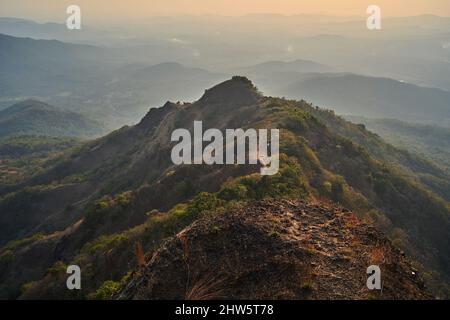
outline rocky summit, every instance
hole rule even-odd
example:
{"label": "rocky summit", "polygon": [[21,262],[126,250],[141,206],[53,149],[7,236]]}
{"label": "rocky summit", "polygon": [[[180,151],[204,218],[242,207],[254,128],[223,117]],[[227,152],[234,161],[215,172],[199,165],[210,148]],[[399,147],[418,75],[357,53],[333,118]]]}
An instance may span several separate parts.
{"label": "rocky summit", "polygon": [[[424,284],[402,252],[394,248],[388,239],[375,229],[362,222],[350,211],[330,205],[308,203],[296,200],[266,200],[208,215],[184,229],[152,254],[146,266],[134,272],[131,279],[117,298],[122,299],[312,299],[424,299],[431,297],[424,292]],[[369,265],[378,265],[382,271],[382,290],[369,290],[366,285],[367,277],[366,271]]]}

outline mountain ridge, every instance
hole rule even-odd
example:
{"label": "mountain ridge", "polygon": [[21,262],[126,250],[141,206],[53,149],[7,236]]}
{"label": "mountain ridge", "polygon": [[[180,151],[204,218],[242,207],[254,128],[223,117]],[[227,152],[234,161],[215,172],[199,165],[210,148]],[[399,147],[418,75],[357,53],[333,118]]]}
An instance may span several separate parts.
{"label": "mountain ridge", "polygon": [[[358,217],[380,229],[417,264],[428,285],[441,295],[445,294],[446,272],[450,267],[450,259],[447,248],[450,225],[448,204],[423,182],[412,180],[405,170],[420,170],[438,178],[441,173],[414,158],[402,160],[403,155],[363,128],[339,118],[329,111],[317,108],[305,102],[261,96],[249,79],[234,77],[207,93],[205,99],[190,103],[166,103],[161,109],[151,109],[139,124],[120,129],[102,138],[88,142],[64,155],[58,162],[24,182],[8,194],[0,195],[0,224],[3,246],[0,250],[0,267],[4,271],[0,278],[0,296],[16,298],[27,293],[20,290],[23,285],[32,292],[42,292],[42,296],[56,294],[66,298],[75,298],[60,287],[65,273],[64,266],[75,262],[83,268],[88,285],[74,297],[86,298],[114,282],[119,282],[134,268],[128,264],[133,257],[133,243],[140,240],[146,253],[156,251],[166,238],[178,233],[209,211],[268,198],[276,198],[337,203],[357,213]],[[174,129],[184,128],[192,132],[194,120],[202,120],[205,128],[280,128],[280,170],[276,176],[260,177],[259,166],[246,165],[176,166],[171,163],[170,152],[174,143],[169,140]],[[10,212],[15,212],[15,226],[20,222],[21,233],[17,232],[8,216]],[[27,258],[40,255],[39,264],[33,263]],[[12,276],[17,268],[23,271],[20,278]],[[61,199],[50,205],[49,199]],[[104,256],[111,255],[105,265]]]}
{"label": "mountain ridge", "polygon": [[432,122],[443,125],[449,126],[450,114],[447,107],[450,102],[450,92],[440,89],[423,87],[388,78],[376,77],[370,77],[348,73],[342,74],[314,74],[306,75],[300,80],[276,92],[281,95],[293,98],[303,98],[316,104],[334,109],[338,113],[358,116],[399,118],[414,122]]}

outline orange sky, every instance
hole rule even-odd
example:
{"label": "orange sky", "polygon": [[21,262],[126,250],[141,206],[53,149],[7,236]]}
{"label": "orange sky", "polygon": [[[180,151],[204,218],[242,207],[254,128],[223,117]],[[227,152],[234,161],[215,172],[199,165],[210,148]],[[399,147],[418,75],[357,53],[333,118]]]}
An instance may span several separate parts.
{"label": "orange sky", "polygon": [[450,0],[0,0],[0,16],[11,16],[29,18],[41,21],[59,21],[65,17],[65,8],[70,4],[78,4],[81,8],[85,21],[96,22],[126,21],[132,19],[143,19],[150,16],[159,15],[204,14],[239,15],[250,13],[270,13],[293,14],[305,13],[312,14],[343,15],[365,15],[365,10],[369,4],[375,4],[381,7],[384,16],[401,16],[425,14],[429,13],[446,16],[450,16]]}

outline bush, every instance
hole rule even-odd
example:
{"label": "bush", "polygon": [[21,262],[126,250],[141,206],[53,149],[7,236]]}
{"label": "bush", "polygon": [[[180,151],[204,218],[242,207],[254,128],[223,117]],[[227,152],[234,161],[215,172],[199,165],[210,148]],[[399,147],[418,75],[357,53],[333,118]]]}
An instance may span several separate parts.
{"label": "bush", "polygon": [[48,269],[47,270],[47,274],[49,274],[53,276],[56,275],[60,274],[65,273],[67,269],[67,265],[63,262],[61,261],[57,261],[53,266]]}
{"label": "bush", "polygon": [[119,292],[122,287],[122,285],[120,282],[116,282],[109,280],[103,283],[101,287],[96,290],[97,291],[93,293],[89,295],[88,294],[88,299],[93,300],[106,300],[111,299],[113,295]]}
{"label": "bush", "polygon": [[248,191],[246,186],[238,183],[232,185],[226,186],[218,193],[218,197],[221,199],[226,201],[239,200],[245,199],[247,195],[247,191]]}
{"label": "bush", "polygon": [[97,239],[93,242],[88,244],[84,247],[84,251],[85,250],[91,254],[95,254],[99,252],[100,251],[105,251],[105,249],[111,249],[120,247],[129,243],[129,238],[121,234],[114,234],[116,235],[106,236],[102,236]]}
{"label": "bush", "polygon": [[342,201],[344,192],[344,186],[345,182],[343,178],[338,176],[332,184],[331,193],[332,200],[336,202],[341,201]]}
{"label": "bush", "polygon": [[332,183],[328,181],[326,181],[323,183],[323,187],[328,194],[331,194],[332,192]]}

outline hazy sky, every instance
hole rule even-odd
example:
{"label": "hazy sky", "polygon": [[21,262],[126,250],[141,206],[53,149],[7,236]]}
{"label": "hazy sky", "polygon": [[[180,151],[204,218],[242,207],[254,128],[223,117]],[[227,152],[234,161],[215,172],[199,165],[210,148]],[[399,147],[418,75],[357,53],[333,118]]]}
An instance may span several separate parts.
{"label": "hazy sky", "polygon": [[344,15],[365,15],[365,11],[368,5],[375,4],[380,6],[384,16],[401,16],[425,14],[434,14],[446,16],[450,16],[450,0],[0,0],[0,16],[9,16],[31,18],[40,21],[64,21],[66,16],[65,9],[70,4],[80,5],[85,21],[94,22],[126,21],[132,19],[140,20],[146,17],[158,15],[203,14],[239,15],[250,13],[311,14]]}

